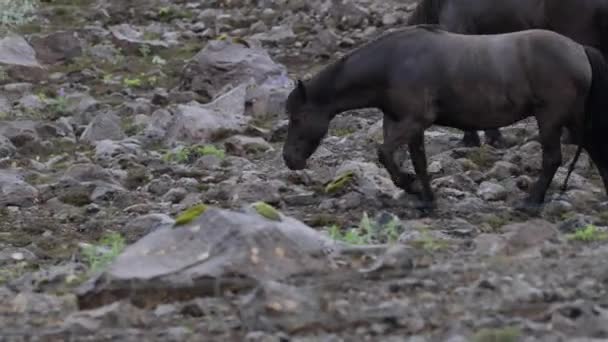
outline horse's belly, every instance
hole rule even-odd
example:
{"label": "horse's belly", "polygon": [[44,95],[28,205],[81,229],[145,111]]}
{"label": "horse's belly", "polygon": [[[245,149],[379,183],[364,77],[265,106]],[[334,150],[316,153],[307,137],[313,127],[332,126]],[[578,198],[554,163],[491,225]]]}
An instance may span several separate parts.
{"label": "horse's belly", "polygon": [[504,127],[512,124],[532,114],[527,106],[523,103],[519,103],[511,101],[506,98],[499,101],[482,97],[469,96],[465,98],[451,102],[451,105],[442,108],[438,108],[436,123],[461,129],[486,129]]}

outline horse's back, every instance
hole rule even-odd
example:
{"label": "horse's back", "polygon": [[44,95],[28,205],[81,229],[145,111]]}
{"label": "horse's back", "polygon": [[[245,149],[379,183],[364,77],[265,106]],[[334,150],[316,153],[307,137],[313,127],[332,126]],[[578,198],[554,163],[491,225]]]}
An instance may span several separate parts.
{"label": "horse's back", "polygon": [[569,78],[574,81],[579,83],[583,86],[589,83],[591,75],[591,69],[583,46],[572,39],[556,32],[542,29],[533,29],[512,34],[519,35],[524,41],[521,48],[521,52],[526,58],[528,66],[529,72],[543,78],[552,83],[561,78]]}

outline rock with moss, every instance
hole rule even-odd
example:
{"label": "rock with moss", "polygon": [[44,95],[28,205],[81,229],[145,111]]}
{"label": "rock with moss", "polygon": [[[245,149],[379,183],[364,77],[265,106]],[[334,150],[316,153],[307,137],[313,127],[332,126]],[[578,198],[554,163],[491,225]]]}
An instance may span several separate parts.
{"label": "rock with moss", "polygon": [[[313,274],[317,272],[327,272],[330,264],[327,253],[328,248],[339,248],[329,237],[295,219],[285,216],[280,222],[267,219],[256,214],[210,207],[181,229],[158,229],[128,246],[105,270],[82,285],[77,291],[82,310],[111,303],[120,298],[105,295],[116,294],[120,297],[136,296],[149,304],[190,296],[212,295],[225,289],[238,290],[248,290],[265,281],[276,281],[299,274]],[[193,218],[203,206],[188,211],[187,218]]]}
{"label": "rock with moss", "polygon": [[348,171],[341,174],[325,186],[325,192],[331,194],[338,192],[343,189],[352,182],[355,178],[355,173],[352,171]]}
{"label": "rock with moss", "polygon": [[276,209],[272,206],[264,202],[259,201],[254,203],[251,206],[258,214],[270,220],[277,221],[281,221],[281,213]]}
{"label": "rock with moss", "polygon": [[521,335],[521,330],[516,327],[503,327],[505,328],[487,329],[483,329],[476,333],[473,337],[473,342],[517,342]]}
{"label": "rock with moss", "polygon": [[191,222],[197,218],[207,210],[208,206],[204,204],[198,204],[186,210],[179,214],[175,220],[175,226],[179,226],[187,224]]}

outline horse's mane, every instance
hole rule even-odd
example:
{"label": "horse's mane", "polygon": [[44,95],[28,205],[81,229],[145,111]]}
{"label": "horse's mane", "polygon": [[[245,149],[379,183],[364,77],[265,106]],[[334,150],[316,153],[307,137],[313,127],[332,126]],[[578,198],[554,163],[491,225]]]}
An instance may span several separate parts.
{"label": "horse's mane", "polygon": [[407,21],[407,25],[426,24],[439,24],[439,14],[446,0],[420,0],[416,7],[414,11],[410,16]]}
{"label": "horse's mane", "polygon": [[364,49],[373,48],[374,45],[384,42],[384,41],[397,35],[400,35],[410,33],[414,34],[419,30],[424,30],[430,32],[436,33],[440,33],[444,31],[442,26],[435,24],[417,24],[398,29],[394,29],[386,32],[377,36],[366,43],[358,47],[351,50],[342,56],[332,64],[339,64],[345,62],[346,60],[359,52]]}
{"label": "horse's mane", "polygon": [[322,96],[328,93],[325,89],[332,86],[333,82],[332,82],[338,73],[340,73],[347,60],[363,50],[373,49],[375,45],[383,42],[388,39],[398,35],[414,34],[422,30],[434,33],[440,33],[444,32],[441,26],[436,24],[420,24],[392,30],[379,35],[365,44],[351,50],[326,67],[309,81],[312,84],[314,84],[314,88],[320,90],[319,95]]}

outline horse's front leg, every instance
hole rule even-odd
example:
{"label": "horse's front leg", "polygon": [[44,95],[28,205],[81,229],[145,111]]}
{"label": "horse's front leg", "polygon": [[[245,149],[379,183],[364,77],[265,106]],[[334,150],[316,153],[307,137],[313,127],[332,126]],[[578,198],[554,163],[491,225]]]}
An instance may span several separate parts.
{"label": "horse's front leg", "polygon": [[416,193],[412,185],[415,180],[415,176],[401,171],[399,164],[395,160],[395,152],[402,146],[408,143],[411,134],[410,129],[407,124],[412,120],[405,120],[401,122],[394,121],[385,115],[383,121],[383,143],[379,145],[377,150],[379,163],[386,169],[395,185],[410,194]]}
{"label": "horse's front leg", "polygon": [[422,190],[420,196],[424,207],[431,209],[435,207],[434,198],[430,183],[430,178],[427,171],[427,162],[424,141],[424,132],[417,134],[410,140],[409,147],[410,157],[417,176],[422,186]]}
{"label": "horse's front leg", "polygon": [[[430,180],[426,171],[426,159],[423,141],[424,125],[414,117],[408,117],[400,121],[396,122],[385,116],[383,124],[384,128],[384,140],[383,144],[379,146],[378,151],[379,161],[388,171],[394,184],[408,193],[418,195],[422,202],[420,209],[432,211],[434,207],[433,195],[431,191]],[[398,148],[406,144],[409,144],[411,158],[417,175],[420,179],[422,185],[422,189],[417,189],[412,185],[416,179],[415,176],[401,171],[398,163],[395,162],[394,155]]]}
{"label": "horse's front leg", "polygon": [[464,131],[462,142],[465,147],[477,147],[481,146],[481,143],[480,138],[477,132],[478,131],[471,130],[473,131]]}
{"label": "horse's front leg", "polygon": [[539,121],[539,133],[542,149],[542,169],[539,177],[533,186],[525,200],[519,205],[519,209],[536,212],[542,205],[544,201],[546,193],[554,177],[554,176],[562,161],[562,157],[560,141],[561,135],[561,127],[550,126],[546,125]]}

